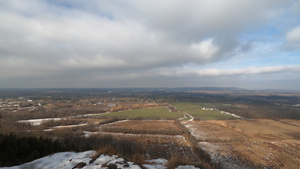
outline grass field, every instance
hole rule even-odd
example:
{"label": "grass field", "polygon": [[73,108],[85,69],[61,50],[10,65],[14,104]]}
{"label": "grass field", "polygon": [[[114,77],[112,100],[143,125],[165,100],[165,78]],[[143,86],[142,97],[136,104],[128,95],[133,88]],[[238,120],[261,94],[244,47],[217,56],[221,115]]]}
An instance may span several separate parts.
{"label": "grass field", "polygon": [[111,117],[125,117],[129,119],[171,119],[175,120],[184,117],[182,112],[170,112],[168,108],[164,107],[160,107],[162,108],[146,109],[140,109],[128,110],[124,111],[107,113],[102,115],[102,116]]}
{"label": "grass field", "polygon": [[220,110],[202,110],[202,108],[212,108],[213,106],[214,105],[204,103],[200,103],[184,102],[175,102],[177,103],[172,103],[173,106],[177,108],[176,109],[182,112],[185,112],[191,115],[196,119],[209,120],[215,120],[230,119],[234,119],[234,117],[230,115],[224,114],[222,114]]}

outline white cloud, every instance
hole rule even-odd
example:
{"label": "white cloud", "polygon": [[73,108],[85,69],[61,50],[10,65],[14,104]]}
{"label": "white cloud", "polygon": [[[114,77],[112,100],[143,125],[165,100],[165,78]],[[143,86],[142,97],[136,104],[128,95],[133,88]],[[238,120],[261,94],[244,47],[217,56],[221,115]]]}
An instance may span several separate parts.
{"label": "white cloud", "polygon": [[287,31],[286,38],[286,44],[285,44],[286,46],[285,47],[289,49],[300,49],[300,26],[294,28],[293,29],[288,32]]}
{"label": "white cloud", "polygon": [[213,58],[217,53],[219,49],[218,48],[217,46],[213,44],[213,39],[207,39],[209,40],[205,40],[199,43],[195,43],[190,46],[190,49],[192,53],[196,56],[203,58],[205,60],[209,60]]}

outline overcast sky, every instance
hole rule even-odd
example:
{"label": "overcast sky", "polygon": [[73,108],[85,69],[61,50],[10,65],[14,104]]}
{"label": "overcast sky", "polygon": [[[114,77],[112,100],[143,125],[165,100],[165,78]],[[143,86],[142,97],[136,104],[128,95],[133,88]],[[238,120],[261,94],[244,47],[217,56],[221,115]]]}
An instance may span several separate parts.
{"label": "overcast sky", "polygon": [[26,0],[0,0],[0,88],[86,87],[238,87],[252,89],[300,89],[300,1],[296,0],[167,0],[160,1],[148,0]]}

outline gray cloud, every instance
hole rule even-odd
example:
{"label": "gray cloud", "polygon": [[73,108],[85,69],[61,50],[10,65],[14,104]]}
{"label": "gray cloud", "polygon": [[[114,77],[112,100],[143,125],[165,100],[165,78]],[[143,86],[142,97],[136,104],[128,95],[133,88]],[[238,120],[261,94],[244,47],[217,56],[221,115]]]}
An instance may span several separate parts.
{"label": "gray cloud", "polygon": [[[247,34],[251,30],[256,30],[267,25],[276,26],[278,17],[284,16],[288,10],[289,15],[298,13],[299,3],[294,1],[268,0],[243,1],[235,0],[222,0],[217,3],[207,0],[202,1],[192,0],[185,1],[177,0],[158,2],[142,0],[118,1],[98,1],[94,0],[87,2],[78,0],[50,1],[29,0],[25,1],[10,0],[0,2],[0,80],[3,87],[9,87],[12,82],[19,82],[19,87],[32,85],[39,87],[57,87],[62,86],[67,87],[82,84],[82,87],[102,87],[109,86],[118,79],[123,82],[129,80],[126,84],[133,84],[135,79],[160,79],[155,86],[166,83],[163,80],[166,74],[192,74],[209,76],[220,75],[234,75],[236,71],[242,74],[260,74],[268,72],[268,68],[272,69],[280,67],[250,68],[244,68],[240,70],[206,69],[200,67],[221,62],[235,57],[253,49],[251,39],[241,39],[240,35]],[[286,34],[286,40],[287,48],[295,48],[299,47],[296,27]],[[199,68],[194,70],[190,68],[187,70],[181,69],[192,65]],[[292,71],[299,71],[288,66],[281,69]],[[289,24],[295,27],[293,23],[299,21],[294,17]],[[90,83],[80,83],[80,81],[90,81]],[[275,73],[282,70],[269,71]],[[102,84],[97,82],[102,80]],[[30,79],[25,83],[26,79]]]}

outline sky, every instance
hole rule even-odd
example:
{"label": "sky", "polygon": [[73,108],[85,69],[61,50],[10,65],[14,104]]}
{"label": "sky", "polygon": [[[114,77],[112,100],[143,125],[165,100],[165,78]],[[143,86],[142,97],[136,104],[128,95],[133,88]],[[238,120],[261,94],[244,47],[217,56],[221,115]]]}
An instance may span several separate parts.
{"label": "sky", "polygon": [[237,87],[251,89],[300,89],[300,0],[165,0],[161,1],[145,0],[30,0],[23,1],[16,0],[0,0],[0,88],[70,88],[135,87]]}

